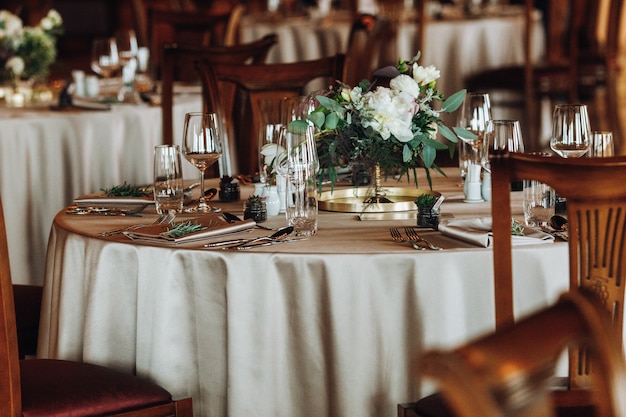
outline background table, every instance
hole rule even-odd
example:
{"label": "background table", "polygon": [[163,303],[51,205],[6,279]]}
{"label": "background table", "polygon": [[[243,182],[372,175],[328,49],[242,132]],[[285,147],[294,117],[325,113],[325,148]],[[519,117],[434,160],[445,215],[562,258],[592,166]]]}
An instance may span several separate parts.
{"label": "background table", "polygon": [[[428,21],[425,31],[425,41],[420,64],[425,66],[433,65],[442,72],[438,83],[438,88],[442,93],[449,95],[463,88],[465,78],[483,70],[510,65],[520,65],[524,63],[524,13],[518,15],[477,18],[438,20]],[[349,19],[338,17],[330,22],[301,17],[295,17],[278,21],[274,20],[264,21],[254,17],[247,17],[242,21],[240,37],[242,42],[250,42],[270,33],[278,34],[279,43],[270,52],[267,62],[291,62],[313,59],[347,51],[351,23]],[[399,58],[410,59],[418,53],[416,42],[418,25],[409,23],[399,25],[395,48]],[[533,59],[540,60],[545,50],[544,31],[539,16],[535,24],[532,50],[535,55]]]}
{"label": "background table", "polygon": [[[195,416],[286,415],[395,417],[397,403],[413,401],[429,390],[411,371],[422,350],[436,346],[455,346],[494,327],[492,251],[442,236],[435,231],[425,233],[431,240],[446,249],[439,251],[417,251],[391,240],[388,227],[414,225],[416,220],[358,221],[354,214],[320,212],[318,235],[307,241],[244,251],[202,250],[190,245],[172,248],[131,244],[123,237],[108,240],[98,237],[98,233],[135,220],[57,215],[52,230],[48,254],[38,356],[68,359],[104,364],[152,378],[178,397],[193,396]],[[568,285],[567,244],[558,243],[514,247],[516,313],[521,314],[552,302]],[[490,203],[464,204],[457,169],[448,170],[448,180],[435,173],[434,189],[447,195],[441,211],[443,217],[488,216]],[[215,203],[226,210],[241,214],[241,203]],[[521,215],[520,193],[516,193],[517,215]],[[269,220],[274,225],[284,222],[280,217]]]}
{"label": "background table", "polygon": [[[117,105],[110,111],[71,110],[53,111],[46,108],[0,109],[0,187],[6,218],[12,276],[14,283],[42,284],[46,249],[51,222],[57,212],[71,203],[74,197],[123,183],[143,184],[152,182],[152,154],[154,146],[162,141],[160,107]],[[174,112],[175,129],[181,132],[184,112],[201,110],[199,95],[178,96]]]}

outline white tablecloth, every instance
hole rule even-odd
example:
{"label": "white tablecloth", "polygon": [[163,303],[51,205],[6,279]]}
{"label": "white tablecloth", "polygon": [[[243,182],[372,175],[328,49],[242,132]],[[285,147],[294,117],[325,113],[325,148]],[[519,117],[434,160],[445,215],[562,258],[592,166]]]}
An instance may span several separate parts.
{"label": "white tablecloth", "polygon": [[[394,417],[397,404],[416,400],[429,389],[412,372],[412,363],[425,348],[454,346],[494,327],[492,251],[443,236],[434,231],[424,233],[444,251],[416,251],[389,238],[389,226],[413,226],[416,220],[360,221],[353,214],[320,212],[319,233],[308,241],[261,248],[249,252],[144,246],[127,242],[124,237],[106,240],[97,235],[120,224],[131,224],[137,219],[57,216],[52,229],[48,254],[38,354],[42,357],[61,358],[104,364],[152,378],[178,397],[193,396],[196,417],[252,416],[351,416]],[[516,247],[514,253],[516,311],[519,315],[547,304],[568,287],[567,244],[560,243]],[[489,215],[489,203],[464,204],[456,170],[446,170],[454,176],[448,179],[435,174],[434,189],[447,195],[442,208],[442,218]],[[226,210],[241,214],[241,203],[215,203]],[[520,196],[516,194],[518,217],[521,212]],[[280,217],[269,220],[274,225],[284,222]]]}
{"label": "white tablecloth", "polygon": [[[58,211],[70,204],[75,196],[123,183],[143,184],[152,182],[152,153],[155,145],[161,143],[161,111],[159,107],[120,105],[109,111],[52,111],[44,108],[18,109],[0,108],[0,187],[7,225],[12,278],[15,283],[42,284],[46,249],[51,222]],[[201,110],[199,96],[177,97],[175,109],[175,131],[181,131],[184,112]]]}
{"label": "white tablecloth", "polygon": [[[428,21],[425,32],[425,40],[420,63],[425,66],[434,65],[441,71],[441,77],[438,83],[438,88],[444,95],[449,95],[463,88],[465,78],[479,71],[509,65],[524,64],[524,16],[521,14],[512,16]],[[278,34],[279,43],[270,52],[267,62],[291,62],[317,58],[346,51],[351,23],[344,19],[338,19],[322,24],[317,20],[296,17],[280,21],[257,21],[252,17],[247,17],[241,25],[241,42],[250,42],[270,33]],[[401,24],[398,29],[396,49],[399,58],[412,59],[418,51],[416,44],[417,26],[413,24]],[[537,17],[533,39],[535,45],[532,49],[536,60],[540,59],[545,50],[544,33],[541,20]]]}

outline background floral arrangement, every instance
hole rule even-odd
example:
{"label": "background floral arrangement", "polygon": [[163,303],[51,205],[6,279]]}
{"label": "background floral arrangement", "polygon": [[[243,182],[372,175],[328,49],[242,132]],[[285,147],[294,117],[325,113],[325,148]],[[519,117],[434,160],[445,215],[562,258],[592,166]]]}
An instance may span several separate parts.
{"label": "background floral arrangement", "polygon": [[0,10],[0,81],[15,83],[20,79],[25,80],[43,81],[47,75],[49,67],[56,60],[56,36],[62,32],[62,18],[56,10],[51,9],[36,27],[23,26],[22,20],[17,16],[5,10]]}
{"label": "background floral arrangement", "polygon": [[[411,61],[399,61],[388,87],[377,86],[366,79],[354,88],[339,82],[323,94],[316,97],[320,105],[308,117],[318,129],[317,138],[319,160],[323,175],[334,183],[336,179],[336,168],[354,160],[371,167],[378,164],[385,175],[395,174],[406,175],[408,179],[412,171],[414,181],[417,186],[416,168],[425,168],[429,185],[431,181],[429,169],[433,168],[444,174],[435,163],[437,151],[448,149],[452,157],[459,137],[472,138],[471,133],[459,128],[449,129],[440,118],[440,113],[455,111],[463,102],[466,92],[462,90],[445,99],[436,89],[436,81],[441,74],[434,66],[424,67],[417,64],[419,54]],[[446,139],[447,143],[436,141],[438,132]],[[432,106],[436,103],[441,103],[439,110]]]}

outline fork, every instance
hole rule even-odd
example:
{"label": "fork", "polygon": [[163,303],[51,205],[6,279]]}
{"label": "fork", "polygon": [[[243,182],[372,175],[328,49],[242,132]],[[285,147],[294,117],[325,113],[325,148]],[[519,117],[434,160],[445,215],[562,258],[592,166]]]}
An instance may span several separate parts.
{"label": "fork", "polygon": [[427,245],[428,248],[432,250],[442,250],[442,248],[433,244],[429,241],[419,236],[417,232],[414,228],[410,227],[406,227],[405,232],[410,240],[417,242],[421,242]]}
{"label": "fork", "polygon": [[413,241],[408,239],[405,239],[397,228],[390,228],[390,232],[392,239],[396,242],[406,242],[410,244],[414,249],[419,250],[425,250],[426,248],[422,246],[419,245]]}
{"label": "fork", "polygon": [[112,236],[119,234],[125,231],[137,230],[138,229],[155,225],[168,224],[172,223],[175,218],[175,214],[167,213],[162,213],[153,223],[145,224],[135,224],[118,229],[101,233],[101,236],[105,237]]}

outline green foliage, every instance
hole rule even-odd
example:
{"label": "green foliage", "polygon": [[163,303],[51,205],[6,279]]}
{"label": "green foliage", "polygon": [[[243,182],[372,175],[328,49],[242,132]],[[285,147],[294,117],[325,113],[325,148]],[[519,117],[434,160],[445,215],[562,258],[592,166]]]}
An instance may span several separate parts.
{"label": "green foliage", "polygon": [[146,196],[151,194],[152,192],[143,187],[128,184],[127,182],[122,183],[124,184],[114,186],[110,188],[106,189],[101,189],[105,194],[106,196],[113,197],[141,197]]}
{"label": "green foliage", "polygon": [[203,228],[199,223],[188,221],[178,223],[174,223],[167,231],[161,234],[166,237],[175,238],[199,231]]}

